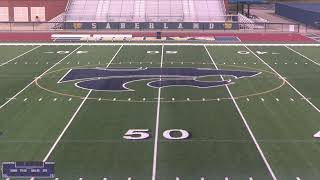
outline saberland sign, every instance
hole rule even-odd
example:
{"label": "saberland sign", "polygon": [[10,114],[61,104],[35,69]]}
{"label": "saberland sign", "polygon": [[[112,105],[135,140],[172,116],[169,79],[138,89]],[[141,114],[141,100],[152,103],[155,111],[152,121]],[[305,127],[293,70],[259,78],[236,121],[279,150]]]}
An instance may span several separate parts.
{"label": "saberland sign", "polygon": [[123,29],[149,30],[156,29],[188,29],[193,30],[191,29],[210,30],[234,30],[239,28],[239,25],[237,23],[223,22],[216,23],[202,22],[198,23],[188,22],[80,22],[66,22],[64,25],[66,30],[67,29],[92,29],[90,30],[98,29],[96,30],[108,29],[112,30],[113,29],[118,29],[116,30]]}

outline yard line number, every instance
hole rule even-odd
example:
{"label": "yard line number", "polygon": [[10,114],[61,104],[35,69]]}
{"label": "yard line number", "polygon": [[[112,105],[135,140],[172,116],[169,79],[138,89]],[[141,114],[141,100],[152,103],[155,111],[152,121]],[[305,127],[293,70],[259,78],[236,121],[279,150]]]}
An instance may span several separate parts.
{"label": "yard line number", "polygon": [[[150,133],[149,129],[129,129],[125,134],[123,137],[124,139],[131,140],[143,140],[148,138],[151,136]],[[163,133],[163,137],[169,140],[180,140],[187,139],[190,137],[190,133],[188,131],[181,129],[168,129],[170,130],[165,130]]]}

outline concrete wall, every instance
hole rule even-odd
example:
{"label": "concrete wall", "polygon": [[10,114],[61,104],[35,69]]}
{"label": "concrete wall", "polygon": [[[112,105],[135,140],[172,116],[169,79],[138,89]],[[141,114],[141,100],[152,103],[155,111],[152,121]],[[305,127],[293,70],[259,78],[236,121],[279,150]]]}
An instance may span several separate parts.
{"label": "concrete wall", "polygon": [[9,21],[14,21],[14,7],[28,7],[28,21],[30,21],[35,18],[31,16],[31,7],[44,7],[45,9],[45,20],[48,21],[53,18],[60,14],[64,11],[67,4],[68,0],[0,0],[0,7],[9,7]]}

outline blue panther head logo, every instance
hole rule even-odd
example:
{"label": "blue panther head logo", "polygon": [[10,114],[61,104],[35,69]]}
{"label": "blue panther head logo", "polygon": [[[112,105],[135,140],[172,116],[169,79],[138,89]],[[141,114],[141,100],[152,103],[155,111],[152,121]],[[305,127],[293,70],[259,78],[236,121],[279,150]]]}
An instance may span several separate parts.
{"label": "blue panther head logo", "polygon": [[174,86],[188,86],[200,88],[209,88],[232,84],[232,80],[210,81],[202,81],[197,79],[201,78],[215,76],[230,76],[236,78],[252,77],[260,74],[260,72],[248,71],[220,70],[208,68],[141,68],[137,69],[127,68],[110,68],[106,69],[98,68],[87,68],[83,69],[70,69],[57,83],[76,82],[75,85],[80,88],[99,91],[135,91],[125,86],[128,84],[135,81],[149,80],[147,85],[154,88],[158,88]]}

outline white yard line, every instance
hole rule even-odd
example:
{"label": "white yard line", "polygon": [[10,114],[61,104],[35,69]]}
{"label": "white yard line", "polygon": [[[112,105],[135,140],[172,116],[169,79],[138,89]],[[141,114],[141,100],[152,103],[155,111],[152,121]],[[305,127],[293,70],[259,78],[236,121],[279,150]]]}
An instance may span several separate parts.
{"label": "white yard line", "polygon": [[285,82],[295,91],[304,99],[316,110],[319,112],[320,112],[319,108],[314,105],[311,101],[298,90],[289,82],[273,68],[268,64],[261,58],[249,48],[248,47],[244,45],[245,49],[246,48],[256,57],[263,63],[267,66],[276,74]]}
{"label": "white yard line", "polygon": [[111,64],[120,51],[124,45],[121,45],[117,52],[116,53],[112,58],[108,64],[107,64],[106,68],[108,68]]}
{"label": "white yard line", "polygon": [[[269,172],[272,177],[273,180],[277,180],[277,179],[273,171],[264,154],[252,131],[244,116],[235,99],[228,86],[229,85],[225,85],[226,88],[237,110],[242,119],[242,120],[246,127],[250,135],[253,140],[255,145],[261,156],[264,162],[267,167]],[[204,46],[213,64],[217,70],[219,69],[213,59],[211,55],[206,46]],[[224,79],[222,75],[220,75],[221,78],[224,82]]]}
{"label": "white yard line", "polygon": [[69,69],[59,80],[57,83],[61,83],[61,82],[72,70],[73,69]]}
{"label": "white yard line", "polygon": [[[161,88],[162,90],[161,86],[158,90],[158,94],[157,109],[156,121],[155,134],[154,150],[153,159],[152,177],[152,180],[156,180],[156,176],[157,162],[157,150],[158,142],[159,126],[160,114],[161,96]],[[163,66],[163,61],[164,49],[164,45],[162,45],[162,49],[161,58],[160,68],[164,67]],[[160,82],[161,80],[161,75],[160,77]]]}
{"label": "white yard line", "polygon": [[309,58],[301,53],[287,46],[285,46],[286,48],[301,56],[306,59],[310,61],[319,66],[320,66],[320,63],[319,63],[315,61],[310,58]]}
{"label": "white yard line", "polygon": [[92,91],[93,90],[90,90],[77,109],[74,113],[73,115],[65,127],[56,140],[43,160],[43,162],[47,161],[51,154],[53,150],[54,150],[58,143],[61,139],[64,134],[71,124],[72,122],[75,118],[78,113],[88,98]]}
{"label": "white yard line", "polygon": [[[89,90],[88,94],[86,96],[81,103],[78,108],[73,115],[65,127],[56,140],[43,160],[44,163],[47,159],[48,159],[50,155],[57,145],[60,140],[63,136],[66,131],[69,127],[76,116],[87,99],[93,90]],[[123,45],[118,49],[118,50],[114,56],[112,58],[106,67],[108,68],[111,64],[112,62],[120,51],[122,49]]]}
{"label": "white yard line", "polygon": [[38,79],[40,78],[48,72],[57,65],[67,58],[80,48],[83,46],[81,45],[63,58],[48,69],[39,76],[37,77],[31,82],[21,90],[12,97],[10,99],[0,106],[0,110],[1,109],[14,99],[25,90],[30,86]]}
{"label": "white yard line", "polygon": [[36,47],[31,49],[32,50],[29,50],[11,59],[1,64],[0,63],[0,67],[5,65],[12,61],[17,59],[23,56],[36,49],[42,46],[40,45]]}
{"label": "white yard line", "polygon": [[54,46],[62,46],[60,45],[67,46],[81,45],[86,46],[86,45],[91,46],[113,46],[122,45],[143,46],[157,46],[161,45],[172,46],[178,46],[176,45],[185,46],[244,46],[242,45],[251,46],[308,46],[319,47],[320,45],[316,43],[312,44],[257,44],[251,43],[247,44],[243,43],[214,43],[210,44],[200,43],[193,42],[195,43],[177,43],[173,42],[167,43],[155,42],[157,43],[152,42],[148,43],[148,42],[144,43],[0,43],[0,46],[14,45],[15,46],[19,45],[23,46],[28,45],[33,45]]}

